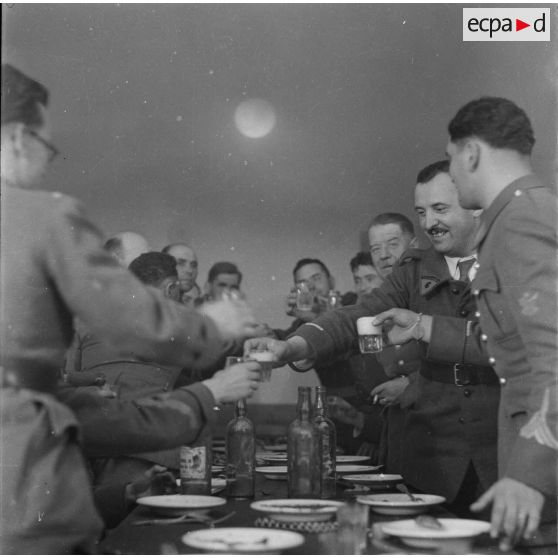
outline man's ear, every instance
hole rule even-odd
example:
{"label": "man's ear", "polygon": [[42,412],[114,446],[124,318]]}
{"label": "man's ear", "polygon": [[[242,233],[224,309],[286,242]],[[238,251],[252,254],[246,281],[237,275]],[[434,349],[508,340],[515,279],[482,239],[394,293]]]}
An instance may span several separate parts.
{"label": "man's ear", "polygon": [[465,160],[468,172],[475,172],[480,164],[481,154],[481,146],[477,140],[472,139],[468,141],[465,147],[466,153],[466,158]]}

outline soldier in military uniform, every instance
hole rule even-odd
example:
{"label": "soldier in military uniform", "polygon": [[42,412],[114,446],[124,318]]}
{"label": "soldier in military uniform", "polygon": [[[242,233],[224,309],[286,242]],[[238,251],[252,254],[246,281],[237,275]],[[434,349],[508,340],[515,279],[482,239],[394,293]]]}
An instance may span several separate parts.
{"label": "soldier in military uniform", "polygon": [[[433,244],[432,248],[425,250],[412,249],[406,252],[382,285],[367,296],[363,296],[359,304],[330,312],[301,327],[285,342],[268,339],[247,340],[245,350],[253,346],[266,346],[275,352],[279,362],[309,359],[318,363],[358,349],[355,322],[360,316],[373,316],[392,307],[408,308],[420,313],[436,314],[436,327],[446,331],[457,345],[462,346],[476,308],[468,285],[472,270],[466,271],[460,260],[468,258],[470,266],[476,223],[475,212],[463,210],[458,204],[457,193],[449,175],[447,161],[428,166],[419,174],[415,194],[415,204],[421,225]],[[457,358],[440,363],[431,361],[426,346],[418,379],[417,400],[411,408],[406,422],[402,473],[408,483],[422,490],[444,495],[460,513],[467,513],[469,503],[496,480],[496,413],[499,397],[498,379],[478,346],[468,346]]]}
{"label": "soldier in military uniform", "polygon": [[530,156],[535,140],[530,122],[524,111],[508,100],[500,98],[482,98],[463,106],[449,125],[450,140],[447,147],[451,174],[458,190],[460,204],[465,208],[484,209],[476,241],[479,259],[472,290],[477,299],[480,328],[471,323],[461,344],[448,344],[444,329],[432,330],[431,316],[423,316],[419,324],[416,314],[394,309],[379,315],[377,321],[392,320],[397,325],[390,330],[391,342],[400,343],[418,336],[430,343],[429,353],[434,359],[460,354],[475,345],[485,352],[499,377],[502,389],[498,423],[498,458],[499,480],[471,508],[481,510],[492,504],[492,536],[502,535],[501,550],[507,551],[522,538],[533,538],[536,545],[544,542],[556,543],[556,516],[557,426],[557,345],[558,339],[556,290],[557,278],[556,197],[533,173]]}
{"label": "soldier in military uniform", "polygon": [[557,385],[558,378],[557,353],[558,336],[557,319],[557,201],[555,196],[533,173],[530,157],[535,140],[530,121],[524,111],[508,100],[500,98],[480,98],[462,107],[448,126],[450,138],[447,149],[450,160],[450,172],[457,186],[462,207],[484,210],[478,237],[479,268],[473,286],[480,314],[481,342],[485,344],[492,364],[503,384],[499,418],[498,460],[500,480],[474,505],[477,510],[492,503],[492,531],[506,534],[505,550],[523,535],[530,536],[539,524],[541,514],[555,521],[558,436]]}
{"label": "soldier in military uniform", "polygon": [[[114,343],[145,358],[185,366],[210,362],[221,354],[225,342],[253,334],[255,321],[248,307],[239,301],[224,301],[204,307],[204,313],[192,312],[145,287],[102,248],[101,236],[75,201],[65,196],[36,190],[49,163],[57,152],[50,140],[50,127],[47,110],[48,92],[43,86],[9,65],[2,65],[1,156],[2,213],[1,264],[1,354],[0,383],[2,438],[1,487],[2,549],[4,553],[57,554],[91,551],[102,526],[93,504],[88,478],[78,444],[79,430],[75,417],[55,396],[58,375],[66,348],[70,343],[74,316]],[[253,372],[254,380],[246,379],[257,388],[257,373]]]}

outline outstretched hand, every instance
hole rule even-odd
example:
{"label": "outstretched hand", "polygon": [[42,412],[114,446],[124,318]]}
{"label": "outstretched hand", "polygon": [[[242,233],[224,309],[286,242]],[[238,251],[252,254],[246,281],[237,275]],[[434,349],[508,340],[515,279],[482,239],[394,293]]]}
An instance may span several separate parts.
{"label": "outstretched hand", "polygon": [[212,378],[203,381],[203,383],[212,393],[216,401],[220,403],[234,402],[240,399],[250,398],[253,394],[259,388],[261,379],[261,367],[259,363],[255,361],[250,361],[237,364],[215,373]]}
{"label": "outstretched hand", "polygon": [[212,319],[223,339],[228,341],[233,340],[243,339],[257,335],[260,330],[260,326],[255,319],[251,309],[243,300],[237,298],[225,297],[216,301],[206,303],[199,307],[198,311]]}

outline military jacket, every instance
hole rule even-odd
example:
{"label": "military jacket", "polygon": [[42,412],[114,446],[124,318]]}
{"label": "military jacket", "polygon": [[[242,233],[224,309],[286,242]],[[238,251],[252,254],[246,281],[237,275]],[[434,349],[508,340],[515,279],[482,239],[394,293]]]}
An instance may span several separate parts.
{"label": "military jacket", "polygon": [[[499,424],[499,475],[516,479],[547,494],[556,494],[558,401],[557,386],[558,378],[557,275],[557,198],[532,174],[513,182],[504,189],[482,215],[478,238],[479,264],[473,287],[477,300],[481,332],[477,332],[477,340],[487,354],[502,384]],[[442,347],[433,345],[432,350],[441,354]]]}
{"label": "military jacket", "polygon": [[[417,398],[410,408],[405,422],[401,472],[409,483],[422,490],[442,494],[451,501],[456,495],[469,465],[473,461],[483,487],[488,488],[497,478],[496,442],[497,438],[497,412],[499,397],[499,386],[481,384],[465,388],[453,384],[433,381],[419,374],[417,380]],[[337,354],[358,350],[357,342],[356,321],[360,316],[372,316],[394,307],[404,308],[435,316],[436,327],[443,331],[445,344],[459,346],[460,352],[457,358],[449,360],[447,356],[437,360],[448,365],[448,375],[452,375],[452,364],[466,363],[484,367],[488,365],[487,357],[472,334],[476,306],[468,284],[451,278],[444,258],[432,248],[427,250],[412,249],[407,251],[381,286],[362,298],[359,304],[330,312],[299,328],[296,333],[305,339],[315,354],[317,366],[322,359],[331,359]],[[423,343],[421,369],[434,366],[428,347]]]}

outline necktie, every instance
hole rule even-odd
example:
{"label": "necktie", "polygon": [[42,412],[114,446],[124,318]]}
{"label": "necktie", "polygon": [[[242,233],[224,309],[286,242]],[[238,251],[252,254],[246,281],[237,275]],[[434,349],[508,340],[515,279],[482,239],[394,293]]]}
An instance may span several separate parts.
{"label": "necktie", "polygon": [[458,262],[457,266],[459,270],[459,281],[469,282],[468,274],[471,268],[474,264],[476,260],[475,257],[467,260]]}

